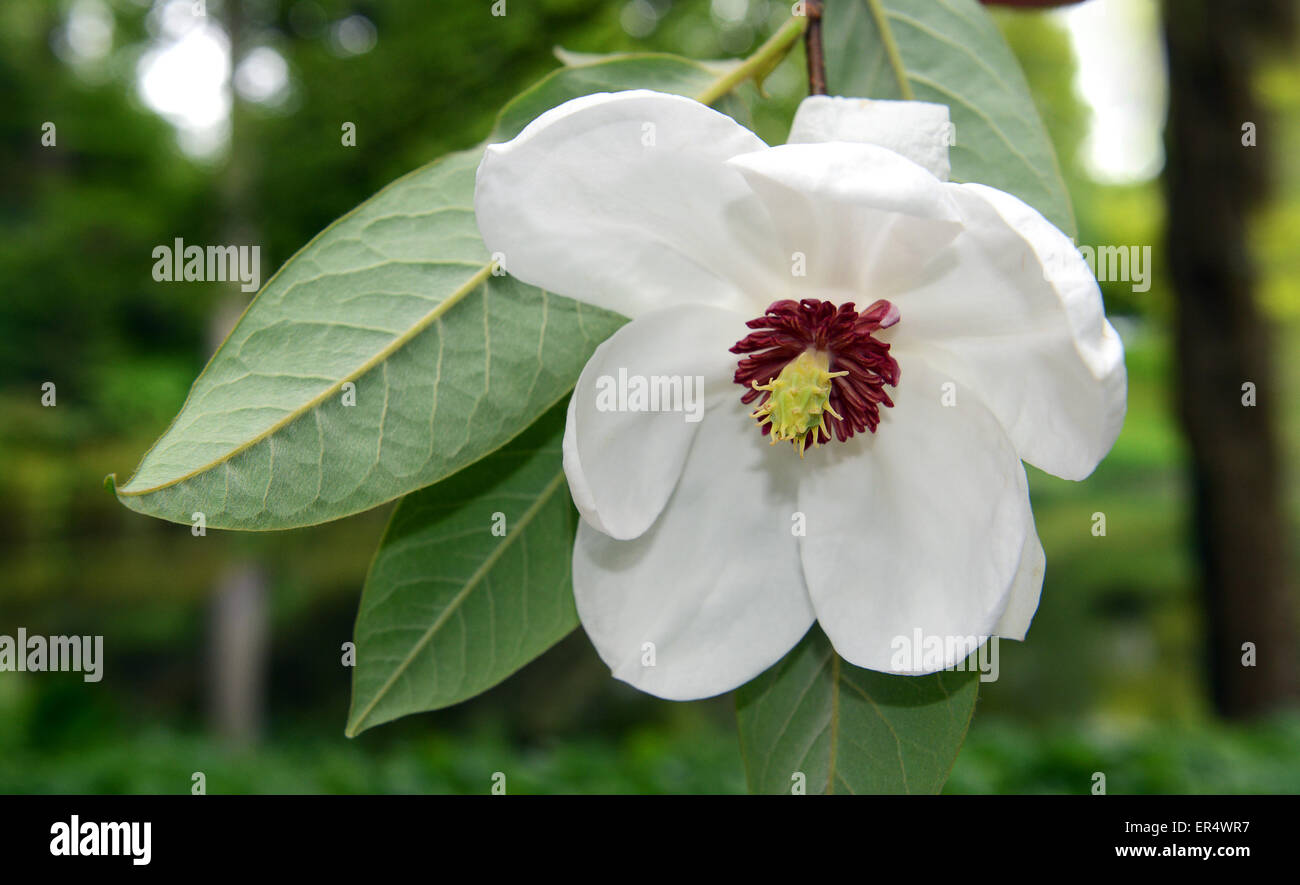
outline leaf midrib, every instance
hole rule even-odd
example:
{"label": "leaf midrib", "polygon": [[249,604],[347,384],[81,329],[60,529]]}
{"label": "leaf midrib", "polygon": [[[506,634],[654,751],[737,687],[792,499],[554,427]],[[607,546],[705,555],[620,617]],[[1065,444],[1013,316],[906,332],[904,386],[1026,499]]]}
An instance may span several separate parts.
{"label": "leaf midrib", "polygon": [[901,99],[910,101],[915,99],[902,57],[887,14],[880,0],[865,0],[876,23],[884,49],[899,88]]}
{"label": "leaf midrib", "polygon": [[314,397],[263,431],[216,459],[171,480],[138,490],[116,489],[119,496],[134,497],[152,493],[178,484],[229,462],[243,452],[276,434],[312,411],[341,390],[343,385],[354,378],[360,378],[384,363],[397,352],[483,283],[492,272],[493,265],[490,261],[446,298],[404,332],[353,371],[333,382]]}

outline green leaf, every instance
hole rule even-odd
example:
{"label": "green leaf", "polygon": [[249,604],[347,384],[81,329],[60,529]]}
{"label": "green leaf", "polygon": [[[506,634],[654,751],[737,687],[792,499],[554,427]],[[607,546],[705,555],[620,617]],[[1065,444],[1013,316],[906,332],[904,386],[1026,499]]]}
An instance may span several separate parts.
{"label": "green leaf", "polygon": [[747,778],[752,792],[789,794],[801,773],[808,793],[937,793],[945,782],[963,741],[974,709],[978,688],[978,673],[949,671],[921,677],[895,676],[854,667],[840,659],[821,630],[816,626],[782,662],[737,691],[737,713]]}
{"label": "green leaf", "polygon": [[827,0],[824,28],[828,85],[834,94],[868,98],[913,99],[949,105],[956,138],[950,153],[953,180],[984,183],[1013,194],[1030,204],[1070,236],[1077,234],[1071,205],[1049,137],[1036,110],[1019,64],[989,14],[974,0]]}
{"label": "green leaf", "polygon": [[355,632],[357,657],[347,735],[411,713],[442,708],[475,695],[496,684],[553,645],[578,625],[571,584],[571,550],[576,518],[563,477],[561,446],[566,410],[558,406],[510,444],[453,477],[404,498],[396,510],[367,576]]}
{"label": "green leaf", "polygon": [[[629,53],[592,53],[569,50],[557,45],[552,49],[556,59],[566,66],[579,67],[617,58],[628,57]],[[742,58],[725,58],[708,60],[690,60],[693,64],[703,67],[712,75],[720,77],[732,74],[744,63]]]}
{"label": "green leaf", "polygon": [[[715,84],[733,75],[740,65],[721,71],[717,70],[714,62],[701,62],[661,53],[628,53],[593,57],[585,64],[567,66],[554,71],[510,101],[501,111],[489,141],[500,142],[513,138],[530,122],[545,111],[571,99],[598,92],[632,89],[650,89],[699,98],[710,91]],[[716,103],[719,109],[744,123],[746,118],[744,105],[729,94]]]}
{"label": "green leaf", "polygon": [[[183,524],[202,511],[209,527],[252,530],[282,529],[314,524],[366,510],[447,477],[497,449],[567,394],[593,349],[623,322],[623,318],[494,274],[472,211],[474,179],[482,148],[450,155],[397,180],[315,237],[269,280],[196,381],[180,413],[117,494],[126,507]],[[696,95],[714,90],[719,77],[702,65],[675,57],[636,55],[559,69],[505,107],[493,137],[509,138],[537,114],[579,94],[638,87]]]}

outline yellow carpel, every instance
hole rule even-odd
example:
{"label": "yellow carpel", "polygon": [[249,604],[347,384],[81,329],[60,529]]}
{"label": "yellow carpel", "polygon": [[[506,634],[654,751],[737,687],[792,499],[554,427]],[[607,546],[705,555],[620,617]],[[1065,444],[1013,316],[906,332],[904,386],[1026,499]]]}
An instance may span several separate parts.
{"label": "yellow carpel", "polygon": [[784,367],[780,373],[765,384],[752,383],[753,389],[768,392],[764,402],[751,415],[761,426],[771,423],[771,444],[781,441],[791,441],[802,459],[810,435],[815,448],[822,433],[827,433],[826,415],[842,419],[828,404],[832,379],[849,374],[845,371],[829,372],[829,355],[822,351],[806,350]]}

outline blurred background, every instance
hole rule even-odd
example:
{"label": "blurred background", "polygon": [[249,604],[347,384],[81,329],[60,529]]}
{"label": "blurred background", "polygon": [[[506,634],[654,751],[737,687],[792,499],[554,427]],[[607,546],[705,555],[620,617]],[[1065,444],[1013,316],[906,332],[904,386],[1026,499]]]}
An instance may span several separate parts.
{"label": "blurred background", "polygon": [[[181,405],[189,386],[248,298],[223,283],[154,283],[152,249],[162,243],[261,243],[263,278],[330,221],[409,168],[481,140],[503,102],[556,65],[553,46],[594,53],[652,48],[704,59],[747,54],[789,13],[785,0],[509,0],[507,16],[492,17],[489,0],[206,0],[118,0],[4,0],[0,19],[0,427],[0,634],[104,634],[105,679],[86,684],[78,673],[0,673],[0,792],[186,792],[200,770],[210,792],[487,792],[493,771],[507,772],[511,792],[743,792],[731,698],[686,704],[657,701],[610,679],[581,630],[492,692],[449,710],[409,718],[345,739],[351,673],[339,660],[389,507],[322,527],[270,535],[191,532],[126,511],[102,484],[110,471],[124,479]],[[1104,771],[1109,792],[1300,792],[1295,555],[1300,488],[1290,467],[1300,449],[1300,168],[1300,67],[1291,2],[1182,0],[1168,17],[1155,0],[1093,0],[1050,11],[995,9],[996,19],[1022,63],[1074,197],[1082,245],[1150,247],[1150,287],[1103,282],[1109,312],[1128,346],[1129,418],[1114,451],[1090,480],[1076,485],[1030,470],[1035,513],[1048,558],[1047,586],[1027,643],[1002,643],[1000,680],[987,685],[947,792],[1086,792]],[[761,135],[777,144],[806,82],[797,56],[768,82],[775,101],[757,120]],[[57,384],[57,406],[42,407],[43,383]],[[1244,641],[1256,642],[1256,667],[1242,667]],[[342,123],[355,123],[356,147],[341,145]]]}

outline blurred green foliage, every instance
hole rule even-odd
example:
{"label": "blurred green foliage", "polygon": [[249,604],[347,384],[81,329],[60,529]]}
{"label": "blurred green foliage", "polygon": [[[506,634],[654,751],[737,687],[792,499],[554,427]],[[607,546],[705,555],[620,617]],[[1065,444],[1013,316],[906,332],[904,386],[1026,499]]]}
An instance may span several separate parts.
{"label": "blurred green foliage", "polygon": [[[445,712],[402,720],[348,742],[342,735],[350,682],[338,650],[350,635],[361,583],[389,510],[273,537],[191,533],[126,512],[100,484],[105,473],[125,474],[176,411],[214,344],[210,332],[230,295],[214,284],[153,282],[151,249],[178,236],[191,243],[226,242],[232,229],[253,230],[262,247],[263,277],[331,220],[412,166],[483,138],[499,105],[555,65],[552,46],[592,52],[655,48],[705,59],[745,54],[789,8],[785,2],[510,0],[508,16],[494,20],[484,2],[261,0],[246,2],[242,49],[270,45],[288,61],[292,88],[281,106],[236,104],[232,153],[200,162],[181,154],[170,127],[141,104],[134,80],[150,38],[147,2],[113,0],[114,51],[98,62],[70,64],[54,51],[69,3],[7,0],[0,9],[0,212],[0,549],[0,632],[105,634],[106,679],[90,686],[74,675],[0,675],[0,792],[185,792],[193,771],[205,771],[210,792],[483,792],[493,771],[506,771],[511,792],[737,792],[744,787],[729,699],[675,705],[645,697],[611,680],[580,632],[491,693]],[[1300,724],[1286,720],[1232,728],[1207,722],[1187,518],[1183,448],[1169,408],[1168,293],[1160,266],[1161,201],[1155,182],[1105,188],[1087,178],[1076,158],[1088,120],[1073,90],[1068,38],[1050,18],[1032,12],[997,16],[1021,60],[1055,143],[1076,205],[1081,243],[1153,243],[1155,284],[1147,294],[1105,284],[1111,314],[1122,314],[1131,382],[1129,416],[1118,445],[1093,478],[1077,485],[1030,471],[1036,517],[1049,562],[1044,598],[1027,643],[1002,643],[1001,679],[985,687],[970,737],[948,786],[951,792],[1083,792],[1105,770],[1110,792],[1300,792],[1294,758]],[[211,592],[229,563],[259,561],[270,577],[271,652],[265,741],[252,749],[230,750],[205,729]],[[1300,175],[1287,167],[1257,237],[1265,300],[1277,318],[1288,452],[1300,453],[1299,302]],[[1280,63],[1260,84],[1292,156],[1300,144],[1300,71]],[[761,135],[778,143],[804,82],[798,53],[766,85],[776,98],[754,122]],[[379,42],[369,52],[343,56],[330,44],[330,27],[352,13],[373,21]],[[58,407],[40,407],[40,383],[58,383]],[[40,146],[43,121],[57,122],[58,146]],[[340,125],[356,123],[357,147],[341,146]],[[1095,511],[1107,513],[1107,538],[1089,532]],[[647,32],[647,8],[660,12]]]}

